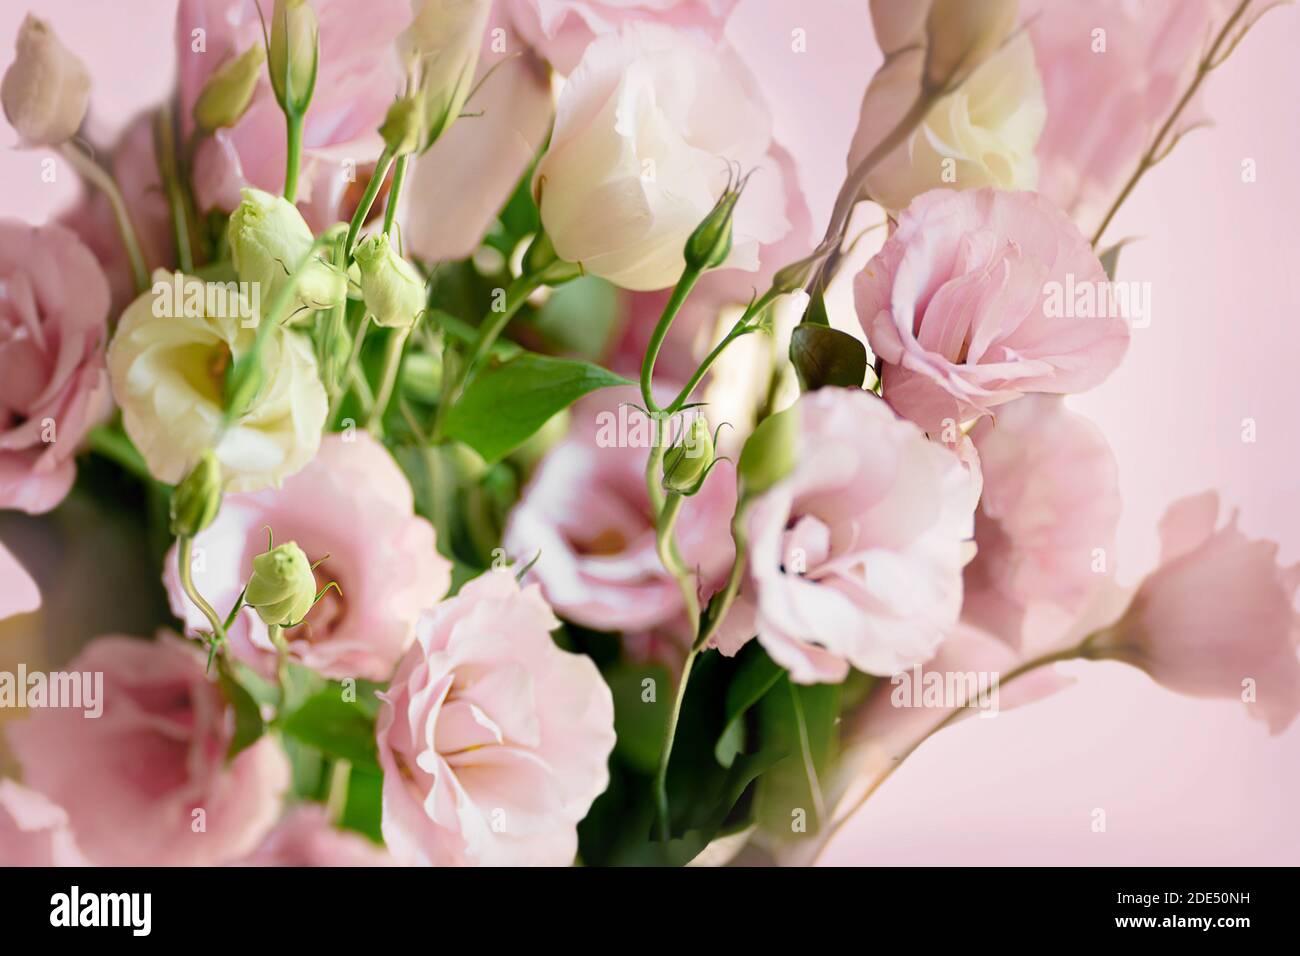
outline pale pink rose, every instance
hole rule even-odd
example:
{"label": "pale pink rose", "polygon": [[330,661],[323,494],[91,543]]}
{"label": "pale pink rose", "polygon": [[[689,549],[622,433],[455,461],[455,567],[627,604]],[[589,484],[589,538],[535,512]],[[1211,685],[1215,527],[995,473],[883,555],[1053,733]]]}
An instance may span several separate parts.
{"label": "pale pink rose", "polygon": [[78,848],[69,826],[66,812],[38,793],[7,779],[0,781],[0,866],[85,866],[90,865]]}
{"label": "pale pink rose", "polygon": [[770,154],[772,118],[751,74],[735,52],[654,24],[634,23],[593,43],[561,91],[550,147],[539,162],[532,181],[543,223],[560,256],[628,290],[645,291],[673,286],[684,270],[683,246],[739,170],[754,172],[734,210],[732,246],[724,266],[752,271],[760,266],[759,247],[777,242],[791,230],[784,213],[786,198],[777,160]]}
{"label": "pale pink rose", "polygon": [[1294,602],[1300,582],[1300,564],[1284,567],[1278,564],[1276,542],[1249,539],[1237,528],[1235,511],[1223,527],[1215,529],[1220,506],[1216,492],[1206,492],[1174,503],[1160,522],[1161,556],[1159,567],[1142,582],[1125,613],[1096,639],[1090,656],[1113,658],[1141,667],[1166,688],[1192,696],[1240,699],[1277,734],[1286,729],[1300,710],[1300,619]]}
{"label": "pale pink rose", "polygon": [[208,865],[231,861],[251,851],[274,823],[290,781],[289,764],[273,738],[265,737],[227,762],[235,721],[215,678],[205,674],[205,655],[196,646],[164,632],[155,642],[117,636],[95,638],[65,669],[103,674],[102,715],[93,719],[74,709],[41,709],[8,728],[9,742],[21,766],[23,782],[65,809],[75,840],[88,859],[98,865]]}
{"label": "pale pink rose", "polygon": [[975,523],[976,557],[966,568],[963,618],[1019,647],[1028,608],[1043,601],[1070,613],[1079,613],[1108,569],[1120,511],[1117,468],[1112,452],[1100,430],[1087,419],[1067,409],[1059,396],[1029,395],[997,409],[993,416],[980,420],[971,433],[985,480]]}
{"label": "pale pink rose", "polygon": [[108,283],[90,251],[69,230],[57,225],[34,227],[8,220],[0,222],[0,507],[39,513],[51,510],[68,494],[76,474],[75,454],[86,433],[106,415],[111,404],[104,359],[109,293]]}
{"label": "pale pink rose", "polygon": [[519,31],[529,43],[563,75],[573,72],[589,44],[599,35],[618,31],[626,23],[641,21],[656,22],[681,31],[696,32],[713,40],[720,38],[728,17],[739,0],[506,0],[506,8]]}
{"label": "pale pink rose", "polygon": [[[402,191],[404,238],[409,252],[429,263],[462,259],[472,253],[537,156],[548,135],[554,112],[549,70],[530,49],[526,49],[504,23],[498,8],[494,8],[481,51],[473,96],[465,103],[464,116],[445,132],[425,154],[413,160]],[[496,40],[502,36],[504,52]]]}
{"label": "pale pink rose", "polygon": [[[377,130],[402,86],[402,74],[393,43],[412,18],[408,0],[369,0],[360,8],[354,0],[312,0],[319,24],[319,72],[305,121],[298,203],[309,225],[319,231],[337,221],[349,218],[383,145]],[[268,75],[262,79],[246,113],[232,128],[220,130],[200,143],[193,161],[194,194],[201,209],[233,210],[239,204],[241,187],[252,186],[274,193],[282,192],[286,161],[286,121],[273,95]],[[192,128],[192,108],[207,78],[229,60],[264,38],[255,0],[182,0],[178,12],[176,40],[180,81],[180,110],[186,136]],[[195,50],[194,30],[204,30],[205,50]]]}
{"label": "pale pink rose", "polygon": [[358,833],[341,830],[330,823],[326,808],[317,804],[303,804],[290,810],[254,852],[233,864],[239,866],[276,867],[382,867],[397,865],[385,849]]}
{"label": "pale pink rose", "polygon": [[[194,582],[201,593],[225,615],[251,575],[252,559],[267,549],[267,527],[277,543],[296,541],[313,562],[326,559],[315,571],[319,587],[336,580],[342,593],[331,589],[298,627],[282,632],[292,657],[327,677],[386,680],[412,639],[420,613],[433,606],[450,585],[450,562],[437,552],[433,525],[414,514],[412,488],[386,449],[366,432],[325,435],[316,458],[277,489],[226,496],[215,522],[195,538]],[[259,615],[245,607],[229,633],[232,653],[265,672],[273,670],[277,654]],[[191,628],[208,629],[206,620],[181,591],[174,546],[166,561],[164,577],[173,611]]]}
{"label": "pale pink rose", "polygon": [[1092,227],[1114,200],[1190,80],[1190,73],[1209,39],[1213,15],[1210,0],[1091,0],[1085,3],[1068,0],[1031,0],[1022,10],[1032,40],[1047,106],[1047,121],[1038,143],[1039,191],[1080,222]]}
{"label": "pale pink rose", "polygon": [[[800,683],[839,682],[851,668],[886,676],[928,660],[957,620],[962,598],[962,567],[968,557],[973,515],[972,475],[953,452],[930,440],[871,393],[854,389],[825,388],[802,395],[789,412],[797,417],[796,465],[793,472],[754,499],[746,520],[749,539],[748,582],[741,586],[754,608],[753,628],[767,653]],[[732,639],[724,649],[733,653],[740,643]]]}
{"label": "pale pink rose", "polygon": [[0,621],[12,616],[29,613],[41,606],[41,596],[37,586],[19,561],[0,543]]}
{"label": "pale pink rose", "polygon": [[1064,214],[1035,193],[984,190],[935,190],[917,197],[900,218],[895,231],[854,282],[858,318],[883,365],[884,394],[892,407],[927,431],[989,413],[995,407],[1030,392],[1070,393],[1097,386],[1116,368],[1128,345],[1129,333],[1124,317],[1112,314],[1105,272],[1088,242]]}
{"label": "pale pink rose", "polygon": [[[148,269],[176,267],[173,222],[156,161],[152,113],[137,118],[128,126],[112,149],[111,169],[123,195],[132,224]],[[114,319],[137,295],[134,277],[120,231],[108,200],[99,189],[87,187],[81,200],[59,220],[78,235],[96,257],[109,281]]]}
{"label": "pale pink rose", "polygon": [[429,615],[383,699],[377,725],[380,764],[384,770],[382,831],[391,852],[401,863],[427,865],[569,865],[577,849],[576,826],[608,782],[607,760],[615,742],[612,695],[590,658],[558,649],[549,632],[560,626],[535,585],[521,590],[510,571],[490,571],[471,581]]}
{"label": "pale pink rose", "polygon": [[[505,551],[522,566],[541,553],[529,574],[559,615],[587,627],[608,631],[643,631],[669,624],[683,614],[684,604],[677,580],[665,570],[657,554],[654,520],[644,479],[651,439],[650,421],[631,404],[641,402],[636,388],[607,389],[574,406],[571,433],[544,458],[509,518],[504,538]],[[699,493],[686,499],[677,522],[676,540],[686,566],[699,574],[708,591],[719,585],[733,562],[734,546],[728,529],[736,500],[734,468],[725,460],[716,465]]]}

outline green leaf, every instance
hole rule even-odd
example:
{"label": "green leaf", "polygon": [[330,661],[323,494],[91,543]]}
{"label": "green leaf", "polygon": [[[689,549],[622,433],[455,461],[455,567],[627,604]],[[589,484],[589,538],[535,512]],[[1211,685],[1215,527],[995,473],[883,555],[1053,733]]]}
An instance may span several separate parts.
{"label": "green leaf", "polygon": [[229,660],[223,655],[217,655],[218,679],[222,692],[233,709],[235,721],[234,733],[227,752],[227,760],[231,760],[262,737],[266,729],[258,701],[237,675]]}
{"label": "green leaf", "polygon": [[[674,688],[671,676],[665,666],[656,665],[621,664],[606,673],[605,678],[611,689],[615,705],[616,751],[634,770],[652,775],[657,768]],[[645,699],[653,691],[653,700]],[[645,684],[647,680],[653,681],[652,685]]]}
{"label": "green leaf", "polygon": [[739,667],[727,690],[725,711],[727,723],[715,746],[714,752],[719,765],[731,767],[737,755],[743,751],[746,739],[744,722],[745,714],[767,694],[785,672],[767,656],[757,641],[750,641],[739,655]]}
{"label": "green leaf", "polygon": [[320,750],[330,756],[347,760],[355,766],[376,770],[378,766],[373,721],[361,704],[344,700],[342,687],[333,685],[311,696],[282,720],[280,727],[283,733]]}
{"label": "green leaf", "polygon": [[349,779],[346,803],[339,823],[344,827],[364,834],[377,842],[382,842],[381,826],[382,810],[382,774],[353,767]]}
{"label": "green leaf", "polygon": [[806,322],[797,326],[792,333],[789,353],[803,391],[811,391],[827,386],[861,388],[867,369],[867,356],[865,346],[852,335],[826,325]]}
{"label": "green leaf", "polygon": [[827,810],[823,788],[825,777],[838,748],[836,723],[839,713],[841,686],[828,684],[799,685],[783,677],[759,703],[761,751],[785,755],[760,781],[755,801],[756,815],[761,826],[774,836],[786,837],[815,833],[824,823]]}
{"label": "green leaf", "polygon": [[473,377],[459,400],[448,412],[444,425],[445,433],[475,449],[489,464],[497,462],[542,427],[552,416],[583,396],[600,388],[632,384],[626,379],[591,363],[524,353],[498,366],[482,369]]}

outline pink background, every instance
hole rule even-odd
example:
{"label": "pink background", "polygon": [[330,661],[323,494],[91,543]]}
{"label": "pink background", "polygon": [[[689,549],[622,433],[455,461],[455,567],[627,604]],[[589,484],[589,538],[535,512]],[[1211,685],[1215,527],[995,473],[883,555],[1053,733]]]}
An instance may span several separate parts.
{"label": "pink background", "polygon": [[[1106,384],[1072,403],[1102,426],[1119,458],[1124,509],[1117,557],[1121,579],[1135,579],[1155,561],[1155,523],[1171,499],[1212,486],[1235,508],[1247,533],[1278,539],[1284,561],[1300,561],[1300,490],[1295,415],[1300,412],[1300,239],[1294,229],[1300,198],[1295,162],[1300,153],[1300,10],[1290,6],[1270,14],[1227,65],[1210,78],[1204,105],[1216,128],[1194,133],[1140,186],[1107,235],[1143,237],[1122,253],[1119,277],[1153,284],[1152,323],[1134,333],[1126,363]],[[844,829],[823,859],[836,864],[1300,864],[1300,722],[1274,738],[1237,703],[1198,701],[1162,691],[1141,673],[1116,664],[1067,665],[1079,682],[1053,698],[990,720],[965,721],[925,744]],[[136,110],[157,101],[171,84],[173,0],[42,0],[31,5],[87,63],[95,80],[92,134],[109,134]],[[6,150],[0,153],[3,213],[40,223],[76,194],[70,174],[42,184],[39,154]],[[863,77],[846,77],[846,95],[778,120],[845,151]],[[823,0],[806,14],[810,56],[824,43],[843,55],[846,33],[830,28],[833,18],[865,8],[865,3]],[[770,34],[772,82],[797,82],[800,62],[789,57],[788,11]],[[777,0],[746,0],[735,36],[762,38]],[[0,13],[0,70],[7,66],[24,4],[6,3]],[[1242,419],[1256,420],[1257,441],[1242,443]],[[1245,159],[1255,160],[1257,182],[1241,181]],[[1105,810],[1106,832],[1092,832],[1093,810]],[[812,199],[823,210],[836,184],[827,184]],[[13,146],[13,131],[0,122],[0,146]]]}

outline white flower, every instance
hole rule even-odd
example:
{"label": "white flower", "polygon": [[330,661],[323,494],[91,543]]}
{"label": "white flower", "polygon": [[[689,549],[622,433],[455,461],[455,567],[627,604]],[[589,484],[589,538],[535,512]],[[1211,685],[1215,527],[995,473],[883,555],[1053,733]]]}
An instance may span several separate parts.
{"label": "white flower", "polygon": [[168,483],[178,483],[209,447],[216,451],[229,491],[248,492],[274,485],[303,466],[316,454],[327,411],[327,401],[308,339],[282,326],[269,331],[261,357],[261,385],[247,410],[222,433],[225,370],[253,347],[259,315],[235,284],[207,283],[193,277],[158,271],[151,291],[142,294],[125,310],[107,354],[113,396],[122,410],[124,427],[156,478]]}
{"label": "white flower", "polygon": [[727,163],[738,163],[745,172],[759,167],[738,204],[733,222],[733,249],[725,265],[751,270],[757,268],[759,245],[780,239],[788,230],[780,174],[766,155],[771,141],[771,120],[748,73],[736,58],[668,28],[637,23],[593,42],[561,91],[550,149],[540,162],[534,181],[544,225],[559,256],[630,290],[650,290],[674,285],[684,267],[683,248],[688,238],[713,207],[733,173]]}

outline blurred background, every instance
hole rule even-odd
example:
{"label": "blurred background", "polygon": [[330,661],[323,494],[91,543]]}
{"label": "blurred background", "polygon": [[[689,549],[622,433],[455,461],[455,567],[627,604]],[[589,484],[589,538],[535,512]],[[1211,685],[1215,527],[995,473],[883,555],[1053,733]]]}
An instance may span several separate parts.
{"label": "blurred background", "polygon": [[[1300,8],[1286,7],[1269,14],[1228,63],[1209,79],[1202,109],[1216,125],[1192,134],[1136,189],[1107,235],[1139,237],[1121,256],[1118,278],[1152,283],[1152,322],[1134,333],[1126,362],[1102,387],[1071,402],[1104,430],[1118,458],[1124,507],[1116,556],[1121,581],[1137,580],[1156,560],[1156,522],[1172,499],[1214,487],[1248,534],[1278,540],[1283,562],[1300,562],[1300,374],[1300,236],[1294,228],[1300,194],[1294,163],[1300,152]],[[1121,664],[1074,664],[1061,668],[1079,680],[1057,696],[991,720],[964,721],[927,742],[842,831],[823,858],[823,863],[878,865],[945,864],[1300,864],[1300,722],[1274,738],[1238,704],[1178,697]],[[43,589],[45,609],[0,627],[0,669],[62,663],[86,637],[158,619],[157,575],[137,530],[74,503],[43,519],[0,513],[0,538],[22,557]],[[85,61],[95,82],[88,132],[108,142],[133,114],[163,98],[172,83],[174,0],[15,0],[0,7],[0,71],[13,57],[12,41],[28,8],[50,21],[61,39]],[[40,152],[16,151],[13,131],[0,119],[0,195],[4,214],[41,224],[76,199],[78,185],[66,169],[43,183]],[[866,73],[847,82],[841,94],[775,120],[807,134],[835,156],[846,153]],[[768,28],[773,0],[744,0],[730,28],[772,49],[759,65],[762,84],[797,83],[805,62],[790,56],[787,27]],[[857,66],[879,59],[865,28],[854,35],[833,28],[848,7],[866,8],[865,0],[811,0],[807,14],[810,50],[829,50]],[[825,215],[838,182],[804,182],[815,219]],[[1242,441],[1245,419],[1254,420],[1256,441]],[[1255,181],[1242,181],[1243,162],[1254,161]],[[1106,831],[1092,829],[1096,809],[1105,811]]]}

